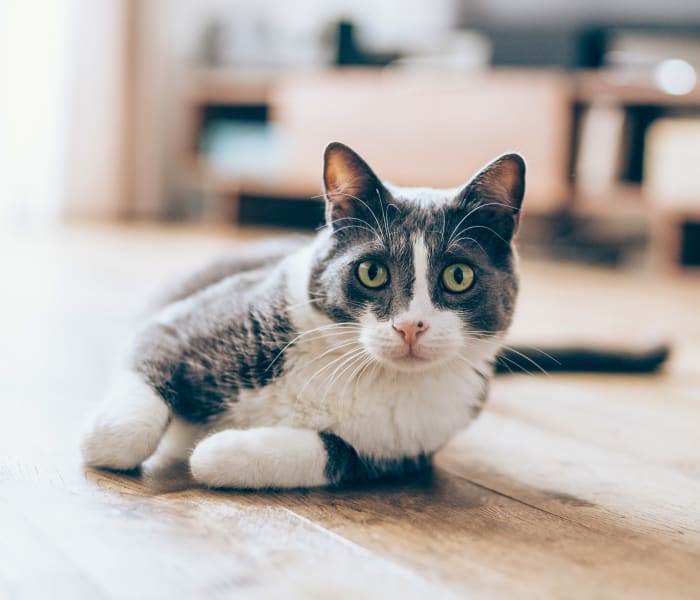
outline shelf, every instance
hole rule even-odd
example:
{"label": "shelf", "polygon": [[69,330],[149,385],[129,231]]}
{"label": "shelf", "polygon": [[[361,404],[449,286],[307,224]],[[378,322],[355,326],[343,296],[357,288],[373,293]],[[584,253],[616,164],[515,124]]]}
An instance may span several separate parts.
{"label": "shelf", "polygon": [[619,183],[607,189],[597,190],[586,190],[575,187],[573,192],[572,211],[576,216],[589,217],[632,218],[647,218],[652,210],[650,200],[644,195],[640,185]]}
{"label": "shelf", "polygon": [[574,214],[582,216],[608,216],[612,218],[645,216],[649,218],[658,217],[673,221],[692,220],[700,220],[700,198],[697,202],[670,200],[651,196],[643,190],[642,185],[621,183],[604,190],[596,191],[587,191],[579,189],[574,189],[572,208]]}
{"label": "shelf", "polygon": [[282,72],[270,70],[257,70],[247,69],[235,70],[223,69],[197,69],[191,72],[185,86],[187,100],[196,104],[266,104],[269,100],[271,86],[278,77],[282,76]]}
{"label": "shelf", "polygon": [[286,175],[272,175],[268,178],[235,175],[218,172],[207,165],[206,157],[200,155],[186,166],[186,178],[190,183],[195,182],[199,186],[213,193],[232,196],[247,195],[265,197],[303,199],[317,200],[321,192],[321,184],[319,179],[307,180],[303,178]]}
{"label": "shelf", "polygon": [[575,100],[582,103],[591,103],[595,101],[608,101],[626,105],[656,105],[664,107],[680,107],[700,109],[700,85],[696,85],[692,91],[683,95],[673,95],[665,92],[655,85],[650,74],[646,75],[627,74],[619,71],[577,71],[572,74]]}
{"label": "shelf", "polygon": [[[322,197],[322,189],[320,178],[311,178],[297,177],[290,175],[279,175],[264,179],[252,176],[240,176],[218,173],[214,170],[206,166],[206,158],[201,156],[187,167],[187,180],[212,193],[227,196],[255,196],[263,198],[272,198],[317,201]],[[531,194],[526,199],[527,204],[526,209],[528,215],[538,216],[551,214],[552,210],[545,202],[541,202]]]}

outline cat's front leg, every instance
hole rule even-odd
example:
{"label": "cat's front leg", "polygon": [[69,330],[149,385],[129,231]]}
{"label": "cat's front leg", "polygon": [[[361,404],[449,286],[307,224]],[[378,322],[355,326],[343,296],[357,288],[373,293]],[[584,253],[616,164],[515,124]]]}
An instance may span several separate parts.
{"label": "cat's front leg", "polygon": [[90,466],[108,468],[118,470],[128,470],[138,466],[156,451],[170,418],[170,412],[162,397],[138,374],[130,370],[123,370],[116,375],[102,404],[97,408],[84,433],[81,450],[85,463]]}
{"label": "cat's front leg", "polygon": [[335,436],[317,432],[313,430],[285,427],[263,427],[244,430],[229,429],[209,436],[197,445],[190,459],[191,472],[197,481],[209,487],[247,489],[313,487],[336,484],[356,479],[359,461],[354,450]]}

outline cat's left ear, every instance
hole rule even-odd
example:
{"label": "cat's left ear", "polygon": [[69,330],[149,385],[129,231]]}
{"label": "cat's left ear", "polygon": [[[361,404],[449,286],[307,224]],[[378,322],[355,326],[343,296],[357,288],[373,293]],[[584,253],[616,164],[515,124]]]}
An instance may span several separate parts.
{"label": "cat's left ear", "polygon": [[335,227],[349,226],[353,220],[359,219],[372,222],[382,210],[382,203],[386,201],[389,193],[369,166],[359,155],[346,145],[338,142],[332,142],[326,148],[324,154],[324,186],[327,203],[326,212],[327,222]]}
{"label": "cat's left ear", "polygon": [[526,165],[522,155],[510,152],[499,157],[480,170],[461,191],[457,199],[459,206],[473,215],[473,220],[492,228],[506,241],[510,241],[518,228],[521,207],[525,190],[525,179]]}

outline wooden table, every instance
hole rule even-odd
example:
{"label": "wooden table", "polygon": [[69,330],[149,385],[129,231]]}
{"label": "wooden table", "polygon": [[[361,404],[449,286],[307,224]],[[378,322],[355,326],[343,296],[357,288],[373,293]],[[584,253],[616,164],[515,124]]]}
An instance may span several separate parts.
{"label": "wooden table", "polygon": [[698,598],[700,587],[700,281],[598,271],[573,266],[524,262],[524,289],[514,336],[539,345],[574,338],[626,339],[658,327],[673,336],[677,351],[665,374],[650,377],[521,375],[498,379],[485,414],[438,455],[434,475],[417,481],[344,491],[269,493],[219,493],[196,488],[182,470],[169,473],[147,468],[141,476],[82,470],[76,444],[84,415],[99,398],[119,339],[129,328],[140,302],[154,286],[234,243],[260,235],[260,231],[209,231],[91,226],[0,238],[3,286],[0,319],[0,598],[298,598],[424,598],[475,597],[516,598]]}

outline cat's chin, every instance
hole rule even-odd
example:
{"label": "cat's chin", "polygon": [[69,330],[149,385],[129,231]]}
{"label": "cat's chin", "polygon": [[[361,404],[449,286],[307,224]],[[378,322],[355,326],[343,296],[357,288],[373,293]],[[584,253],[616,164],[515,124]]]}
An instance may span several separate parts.
{"label": "cat's chin", "polygon": [[443,365],[448,361],[443,358],[430,358],[411,354],[400,357],[381,357],[380,362],[387,368],[397,371],[407,373],[413,373],[433,370]]}

